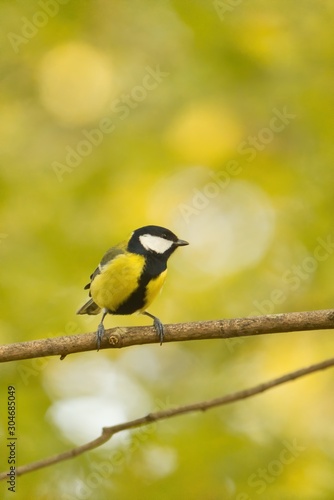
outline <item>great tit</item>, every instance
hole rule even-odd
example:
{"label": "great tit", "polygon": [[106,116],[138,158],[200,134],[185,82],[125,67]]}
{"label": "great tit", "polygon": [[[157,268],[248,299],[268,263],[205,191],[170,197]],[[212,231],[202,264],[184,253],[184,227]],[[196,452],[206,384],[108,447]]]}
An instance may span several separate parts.
{"label": "great tit", "polygon": [[102,317],[97,332],[97,350],[99,350],[104,332],[103,320],[107,314],[126,315],[138,312],[146,315],[153,319],[155,328],[162,345],[164,334],[163,325],[159,319],[148,312],[146,310],[160,291],[165,281],[167,270],[167,261],[177,247],[188,245],[188,241],[180,240],[173,232],[163,227],[151,225],[134,230],[128,240],[110,248],[103,257],[99,265],[90,277],[90,283],[83,288],[89,290],[90,299],[76,313],[83,314],[96,315],[102,311]]}

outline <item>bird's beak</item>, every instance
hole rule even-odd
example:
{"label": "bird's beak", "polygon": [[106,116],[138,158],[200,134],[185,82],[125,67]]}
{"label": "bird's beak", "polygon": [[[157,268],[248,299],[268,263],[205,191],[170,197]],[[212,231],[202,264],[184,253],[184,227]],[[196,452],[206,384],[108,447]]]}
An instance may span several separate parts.
{"label": "bird's beak", "polygon": [[177,246],[185,246],[190,244],[187,241],[183,240],[179,240],[181,239],[177,240],[174,244]]}

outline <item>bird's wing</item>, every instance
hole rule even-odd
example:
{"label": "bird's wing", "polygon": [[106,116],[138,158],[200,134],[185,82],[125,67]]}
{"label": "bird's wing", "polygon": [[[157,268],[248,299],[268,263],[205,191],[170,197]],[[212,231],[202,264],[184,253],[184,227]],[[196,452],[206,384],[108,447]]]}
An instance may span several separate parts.
{"label": "bird's wing", "polygon": [[102,258],[100,264],[90,276],[90,282],[83,288],[85,289],[89,289],[92,283],[96,276],[100,274],[105,266],[108,264],[117,256],[125,253],[126,246],[125,242],[118,245],[113,247],[112,247],[106,251],[106,252]]}

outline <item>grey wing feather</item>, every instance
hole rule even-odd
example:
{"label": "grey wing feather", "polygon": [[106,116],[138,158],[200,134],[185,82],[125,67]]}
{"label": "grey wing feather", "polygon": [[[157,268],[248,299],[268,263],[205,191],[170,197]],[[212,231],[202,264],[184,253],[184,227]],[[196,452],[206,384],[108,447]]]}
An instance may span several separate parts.
{"label": "grey wing feather", "polygon": [[101,309],[93,300],[94,299],[91,299],[83,305],[77,312],[77,314],[84,314],[95,315],[100,313]]}

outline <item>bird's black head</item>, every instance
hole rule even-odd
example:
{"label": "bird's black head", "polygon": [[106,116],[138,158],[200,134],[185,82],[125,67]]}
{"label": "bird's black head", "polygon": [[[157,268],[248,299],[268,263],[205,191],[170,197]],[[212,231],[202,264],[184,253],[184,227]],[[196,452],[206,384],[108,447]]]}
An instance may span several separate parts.
{"label": "bird's black head", "polygon": [[188,245],[188,242],[181,240],[171,231],[163,227],[152,225],[147,226],[135,230],[132,234],[128,243],[128,250],[131,252],[143,255],[153,255],[167,260],[177,247]]}

